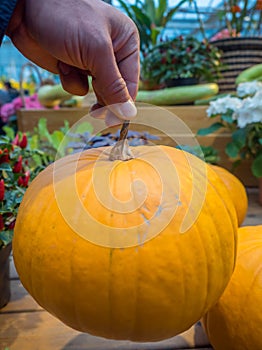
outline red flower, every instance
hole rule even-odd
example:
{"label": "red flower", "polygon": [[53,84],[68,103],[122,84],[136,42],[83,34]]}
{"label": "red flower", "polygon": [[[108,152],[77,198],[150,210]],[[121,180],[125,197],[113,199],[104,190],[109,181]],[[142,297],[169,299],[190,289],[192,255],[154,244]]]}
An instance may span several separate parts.
{"label": "red flower", "polygon": [[19,146],[22,148],[26,148],[27,144],[27,138],[26,134],[23,134],[22,137],[21,141],[19,142]]}
{"label": "red flower", "polygon": [[27,144],[27,137],[25,133],[24,132],[20,141],[19,134],[16,134],[16,135],[12,143],[14,145],[18,146],[22,148],[26,148]]}
{"label": "red flower", "polygon": [[22,170],[22,158],[21,154],[18,158],[18,160],[15,164],[13,168],[13,172],[16,173],[20,173]]}
{"label": "red flower", "polygon": [[18,146],[19,144],[19,136],[17,133],[13,141],[12,140],[12,144]]}
{"label": "red flower", "polygon": [[4,200],[5,190],[5,184],[3,179],[1,179],[0,182],[0,201],[2,202]]}
{"label": "red flower", "polygon": [[0,213],[0,230],[1,232],[4,228],[4,220],[2,215]]}
{"label": "red flower", "polygon": [[235,5],[231,7],[231,13],[235,14],[236,13],[240,13],[241,12],[241,8],[237,5]]}
{"label": "red flower", "polygon": [[18,181],[18,185],[22,187],[27,187],[28,185],[28,183],[30,179],[30,172],[28,171],[27,170],[24,176],[20,176],[17,181]]}
{"label": "red flower", "polygon": [[9,157],[9,152],[7,148],[3,149],[5,150],[0,150],[0,164],[9,162],[10,158]]}
{"label": "red flower", "polygon": [[8,228],[9,230],[13,230],[15,226],[16,219],[14,217],[14,220],[10,222],[10,225],[9,223]]}

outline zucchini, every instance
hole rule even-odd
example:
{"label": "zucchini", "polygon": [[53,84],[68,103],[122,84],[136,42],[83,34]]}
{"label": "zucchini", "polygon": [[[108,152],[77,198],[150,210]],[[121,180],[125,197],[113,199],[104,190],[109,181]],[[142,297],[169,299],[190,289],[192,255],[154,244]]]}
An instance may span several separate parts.
{"label": "zucchini", "polygon": [[156,105],[174,105],[193,102],[196,100],[204,98],[208,98],[217,94],[219,90],[218,84],[213,83],[209,83],[207,84],[202,84],[186,86],[165,88],[160,90],[147,91],[139,90],[136,99],[137,102],[141,102],[148,103]]}
{"label": "zucchini", "polygon": [[236,85],[237,85],[244,82],[248,82],[256,80],[261,80],[262,76],[262,64],[256,64],[242,71],[237,77],[235,83],[236,81]]}
{"label": "zucchini", "polygon": [[72,94],[71,94],[64,90],[61,84],[56,84],[58,85],[44,85],[39,88],[38,93],[38,98],[40,103],[45,107],[53,107],[57,105],[62,101],[71,98]]}

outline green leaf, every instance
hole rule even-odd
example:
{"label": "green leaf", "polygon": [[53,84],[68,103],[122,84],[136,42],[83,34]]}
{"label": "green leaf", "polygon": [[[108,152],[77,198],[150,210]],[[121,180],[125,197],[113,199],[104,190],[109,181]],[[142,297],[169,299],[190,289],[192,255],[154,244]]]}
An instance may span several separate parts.
{"label": "green leaf", "polygon": [[38,123],[38,129],[40,137],[41,138],[46,138],[52,145],[52,139],[50,134],[47,128],[47,120],[45,118],[41,118]]}
{"label": "green leaf", "polygon": [[155,24],[158,26],[162,26],[163,23],[162,22],[165,14],[168,9],[168,1],[166,0],[159,0],[159,4],[157,8],[156,7],[156,11]]}
{"label": "green leaf", "polygon": [[[70,127],[69,123],[66,119],[66,121],[64,121],[64,125],[65,126],[61,127],[61,131],[62,131],[64,135],[69,131]],[[91,127],[91,124],[90,125]]]}
{"label": "green leaf", "polygon": [[251,169],[254,176],[258,178],[262,177],[262,153],[260,154],[256,157],[252,163]]}
{"label": "green leaf", "polygon": [[91,123],[87,122],[82,122],[84,123],[79,123],[75,129],[74,128],[74,133],[81,133],[90,132],[88,133],[92,134],[94,129]]}
{"label": "green leaf", "polygon": [[2,136],[1,135],[0,144],[1,148],[4,147],[5,147],[9,146],[11,141],[10,141],[8,137]]}
{"label": "green leaf", "polygon": [[2,127],[2,128],[7,136],[11,139],[9,140],[13,140],[15,137],[15,133],[14,129],[6,125]]}
{"label": "green leaf", "polygon": [[245,128],[240,128],[236,130],[232,133],[232,139],[235,144],[240,148],[244,147],[246,143],[247,131]]}
{"label": "green leaf", "polygon": [[210,126],[211,127],[206,128],[202,128],[198,130],[197,135],[202,136],[203,136],[213,133],[223,127],[225,126],[222,123],[218,122],[215,123]]}
{"label": "green leaf", "polygon": [[155,45],[157,41],[157,38],[163,28],[161,27],[154,27],[156,28],[152,28],[151,35],[151,40],[153,45]]}
{"label": "green leaf", "polygon": [[38,154],[34,154],[33,156],[32,154],[32,158],[34,163],[36,167],[43,165],[43,161],[41,156]]}
{"label": "green leaf", "polygon": [[147,14],[151,21],[151,23],[155,23],[155,19],[156,11],[155,4],[154,0],[145,0],[144,4],[145,8],[145,10]]}
{"label": "green leaf", "polygon": [[142,25],[146,25],[150,30],[151,22],[152,24],[150,17],[139,8],[134,6],[131,6],[132,9],[135,15],[135,20],[134,18],[135,24],[138,20],[138,22],[144,24]]}
{"label": "green leaf", "polygon": [[13,235],[13,230],[8,230],[6,231],[1,231],[0,234],[0,242],[1,240],[4,244],[5,245],[6,245],[12,241]]}
{"label": "green leaf", "polygon": [[238,159],[232,163],[232,172],[234,173],[236,168],[241,164],[241,159]]}
{"label": "green leaf", "polygon": [[221,119],[230,124],[233,124],[234,122],[234,121],[231,114],[223,114],[222,116],[221,114]]}
{"label": "green leaf", "polygon": [[165,26],[172,18],[175,13],[182,5],[188,1],[189,0],[181,0],[178,4],[169,11],[165,17],[163,22],[162,25]]}
{"label": "green leaf", "polygon": [[53,148],[54,147],[57,151],[59,147],[64,137],[64,136],[63,132],[59,130],[55,130],[52,134],[51,136]]}
{"label": "green leaf", "polygon": [[231,158],[235,158],[239,156],[239,151],[240,149],[236,143],[232,142],[226,145],[226,147],[225,151],[227,155]]}
{"label": "green leaf", "polygon": [[12,168],[9,163],[3,163],[1,164],[0,165],[0,169],[1,171],[12,172]]}
{"label": "green leaf", "polygon": [[38,149],[39,147],[39,136],[37,134],[33,134],[29,139],[28,141],[30,149],[33,150]]}

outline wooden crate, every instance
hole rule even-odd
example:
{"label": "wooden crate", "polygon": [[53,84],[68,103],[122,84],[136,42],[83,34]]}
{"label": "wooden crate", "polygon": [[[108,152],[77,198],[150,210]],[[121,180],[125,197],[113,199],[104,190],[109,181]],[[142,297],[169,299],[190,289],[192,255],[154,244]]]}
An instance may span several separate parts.
{"label": "wooden crate", "polygon": [[[193,144],[197,142],[201,145],[212,146],[219,151],[220,161],[220,165],[230,170],[232,169],[232,164],[225,152],[226,145],[231,139],[231,134],[226,131],[220,130],[218,132],[205,136],[196,136],[197,130],[210,126],[216,120],[207,118],[206,113],[206,106],[173,106],[163,107],[139,105],[138,114],[137,118],[133,121],[130,127],[131,130],[146,131],[160,137],[159,143],[174,146],[177,144]],[[37,124],[39,119],[43,118],[47,119],[47,124],[50,131],[58,129],[64,125],[64,121],[67,120],[71,126],[82,121],[87,121],[92,124],[95,133],[100,132],[115,132],[118,128],[114,127],[109,129],[105,127],[104,121],[90,117],[88,113],[90,107],[82,108],[65,108],[56,110],[50,109],[38,110],[21,110],[17,112],[18,126],[19,130],[24,131],[32,131]],[[252,174],[250,168],[250,163],[244,162],[236,169],[235,173],[246,186],[258,186],[258,181]]]}

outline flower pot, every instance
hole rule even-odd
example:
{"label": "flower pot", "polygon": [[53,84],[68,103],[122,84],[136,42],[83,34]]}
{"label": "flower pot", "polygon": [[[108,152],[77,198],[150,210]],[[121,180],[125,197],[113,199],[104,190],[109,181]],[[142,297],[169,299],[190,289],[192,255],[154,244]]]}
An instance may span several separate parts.
{"label": "flower pot", "polygon": [[236,91],[236,86],[235,81],[238,75],[244,70],[256,64],[262,64],[262,37],[236,37],[234,38],[229,38],[213,41],[212,40],[212,45],[215,46],[222,51],[222,63],[224,66],[221,70],[222,77],[218,81],[220,93],[228,93]]}
{"label": "flower pot", "polygon": [[139,88],[142,90],[147,90],[147,91],[163,89],[165,86],[165,84],[157,84],[157,83],[144,80],[145,81],[140,80],[139,84]]}
{"label": "flower pot", "polygon": [[199,83],[199,79],[195,78],[178,78],[174,79],[169,79],[165,81],[166,88],[167,87],[184,86],[197,85]]}
{"label": "flower pot", "polygon": [[11,243],[4,247],[5,248],[0,248],[0,309],[2,308],[9,302],[11,294],[10,286],[9,269],[9,258],[11,251],[12,248]]}

